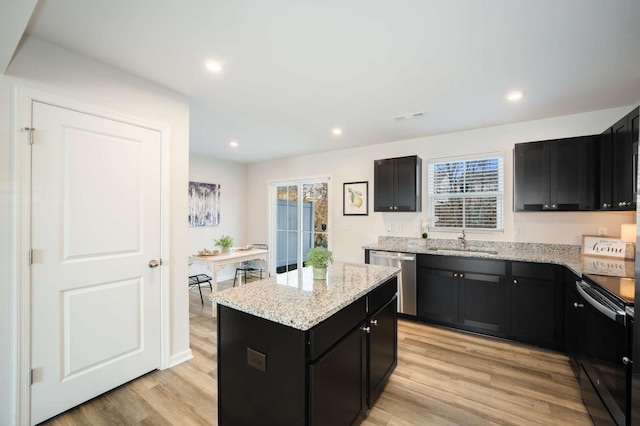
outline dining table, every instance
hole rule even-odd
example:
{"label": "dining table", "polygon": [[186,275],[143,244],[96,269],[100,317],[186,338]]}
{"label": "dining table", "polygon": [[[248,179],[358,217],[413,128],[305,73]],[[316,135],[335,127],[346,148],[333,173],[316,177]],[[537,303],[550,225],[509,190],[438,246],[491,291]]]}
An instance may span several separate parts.
{"label": "dining table", "polygon": [[189,265],[196,264],[202,265],[206,267],[211,271],[212,283],[212,292],[209,298],[212,302],[212,316],[216,317],[216,302],[212,299],[217,291],[217,274],[221,269],[230,264],[236,264],[247,261],[254,260],[263,260],[265,263],[265,268],[268,277],[269,265],[269,249],[252,248],[238,248],[232,249],[227,253],[218,253],[206,255],[202,254],[196,254],[189,256]]}

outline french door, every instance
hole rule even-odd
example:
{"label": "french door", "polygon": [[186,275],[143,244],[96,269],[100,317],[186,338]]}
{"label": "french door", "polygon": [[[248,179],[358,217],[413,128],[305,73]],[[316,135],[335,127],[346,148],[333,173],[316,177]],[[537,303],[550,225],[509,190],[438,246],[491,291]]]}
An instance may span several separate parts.
{"label": "french door", "polygon": [[321,178],[319,179],[272,183],[270,194],[271,216],[272,220],[270,225],[273,250],[275,254],[275,273],[283,273],[302,268],[308,251],[317,246],[329,248],[329,210],[329,178]]}

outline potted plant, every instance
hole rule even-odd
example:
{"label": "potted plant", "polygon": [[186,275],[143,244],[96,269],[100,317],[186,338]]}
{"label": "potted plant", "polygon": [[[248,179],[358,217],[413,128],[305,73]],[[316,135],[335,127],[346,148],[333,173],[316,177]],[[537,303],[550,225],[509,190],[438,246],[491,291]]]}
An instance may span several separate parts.
{"label": "potted plant", "polygon": [[220,247],[222,253],[228,253],[233,245],[233,238],[229,236],[223,235],[218,240],[214,239],[214,245]]}
{"label": "potted plant", "polygon": [[331,252],[327,248],[323,247],[315,247],[307,253],[306,264],[313,267],[313,273],[314,279],[322,279],[326,278],[327,266],[333,261],[333,257]]}

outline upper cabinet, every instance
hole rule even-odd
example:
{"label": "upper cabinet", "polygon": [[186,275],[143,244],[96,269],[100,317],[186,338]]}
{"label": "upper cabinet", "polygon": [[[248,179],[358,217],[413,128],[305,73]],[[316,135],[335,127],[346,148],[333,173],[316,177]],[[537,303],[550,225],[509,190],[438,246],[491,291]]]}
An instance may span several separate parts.
{"label": "upper cabinet", "polygon": [[585,136],[571,138],[516,144],[514,151],[514,211],[569,211],[592,210],[597,207],[597,150],[598,136]]}
{"label": "upper cabinet", "polygon": [[637,108],[602,133],[600,143],[600,198],[598,206],[599,210],[636,210],[636,191],[638,151],[639,125],[639,109]]}
{"label": "upper cabinet", "polygon": [[379,212],[420,212],[422,207],[421,196],[421,177],[422,160],[417,156],[404,157],[378,160],[374,160],[374,211]]}

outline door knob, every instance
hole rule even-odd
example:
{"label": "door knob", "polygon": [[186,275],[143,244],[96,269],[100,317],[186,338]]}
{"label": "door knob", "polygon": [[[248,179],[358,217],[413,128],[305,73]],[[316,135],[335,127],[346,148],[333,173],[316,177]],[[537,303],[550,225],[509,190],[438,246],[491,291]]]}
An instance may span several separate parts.
{"label": "door knob", "polygon": [[153,259],[149,261],[148,266],[151,268],[155,268],[159,266],[160,264],[161,263],[154,259]]}
{"label": "door knob", "polygon": [[574,302],[574,305],[573,303],[574,308],[582,308],[585,306],[582,303]]}

